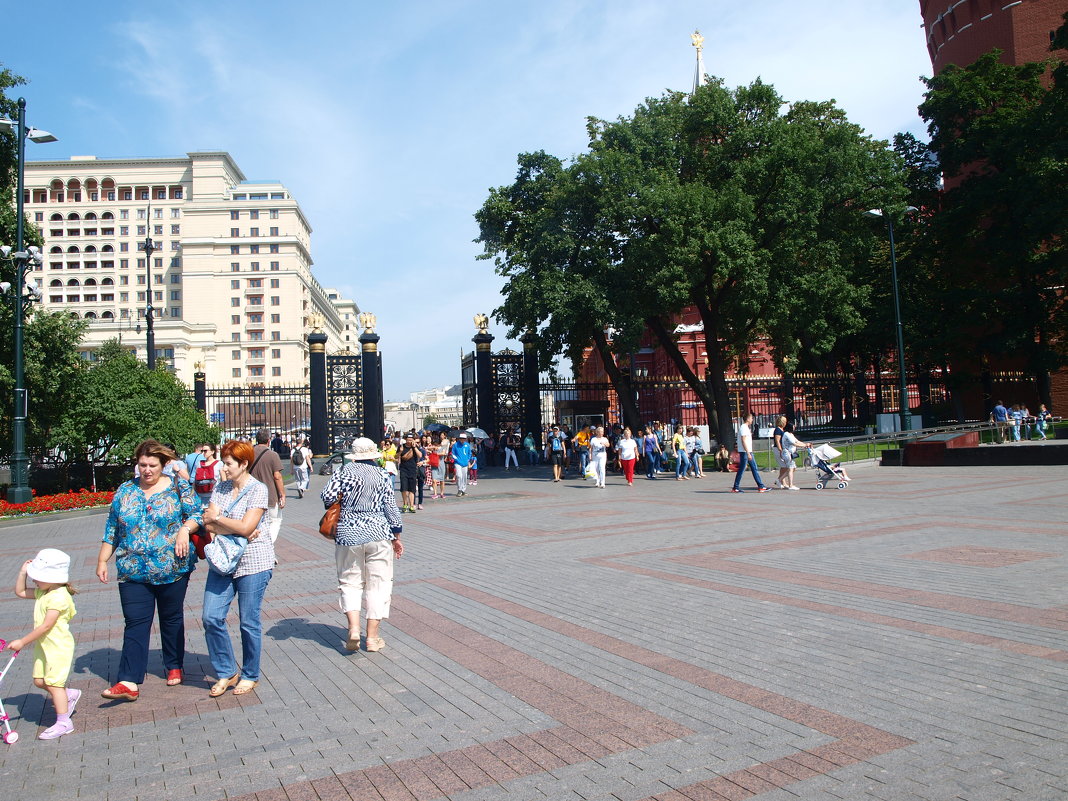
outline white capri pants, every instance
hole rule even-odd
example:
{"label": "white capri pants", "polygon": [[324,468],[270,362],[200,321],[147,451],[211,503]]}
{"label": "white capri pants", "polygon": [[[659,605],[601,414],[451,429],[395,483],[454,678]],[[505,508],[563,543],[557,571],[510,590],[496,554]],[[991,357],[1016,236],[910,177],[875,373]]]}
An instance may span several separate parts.
{"label": "white capri pants", "polygon": [[363,607],[366,619],[378,620],[388,618],[393,584],[393,564],[394,556],[392,541],[382,540],[354,546],[337,545],[335,550],[340,597],[340,608],[343,613],[358,611]]}

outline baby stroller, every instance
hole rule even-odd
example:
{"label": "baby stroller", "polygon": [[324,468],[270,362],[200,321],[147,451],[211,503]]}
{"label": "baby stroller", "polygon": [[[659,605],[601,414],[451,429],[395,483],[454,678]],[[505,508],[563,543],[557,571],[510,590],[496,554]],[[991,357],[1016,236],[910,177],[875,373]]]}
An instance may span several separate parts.
{"label": "baby stroller", "polygon": [[815,488],[821,491],[828,483],[837,483],[837,489],[845,489],[848,485],[849,477],[839,464],[832,464],[831,460],[840,457],[841,453],[833,448],[828,443],[810,448],[810,456],[811,464],[817,471],[817,481]]}
{"label": "baby stroller", "polygon": [[[3,725],[4,733],[2,736],[3,742],[7,744],[12,744],[16,742],[18,738],[18,733],[11,728],[8,715],[4,707],[2,699],[0,697],[0,721]],[[19,652],[14,652],[5,667],[0,672],[0,685],[7,673]],[[0,639],[0,652],[6,648],[7,644],[5,640]]]}

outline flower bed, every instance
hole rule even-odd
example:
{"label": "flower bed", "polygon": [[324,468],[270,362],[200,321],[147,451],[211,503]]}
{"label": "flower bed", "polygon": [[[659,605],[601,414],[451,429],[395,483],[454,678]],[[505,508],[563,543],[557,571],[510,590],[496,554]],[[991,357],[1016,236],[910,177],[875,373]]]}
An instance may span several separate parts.
{"label": "flower bed", "polygon": [[114,495],[113,491],[92,492],[84,489],[78,491],[37,497],[34,490],[34,496],[29,502],[20,504],[12,504],[0,499],[0,517],[22,516],[101,506],[110,504]]}

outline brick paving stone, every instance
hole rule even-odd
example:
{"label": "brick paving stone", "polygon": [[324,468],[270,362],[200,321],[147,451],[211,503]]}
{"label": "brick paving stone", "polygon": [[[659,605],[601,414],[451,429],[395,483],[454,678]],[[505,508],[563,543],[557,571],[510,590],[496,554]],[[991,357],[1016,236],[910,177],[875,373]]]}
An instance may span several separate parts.
{"label": "brick paving stone", "polygon": [[[696,798],[1031,801],[1068,798],[1068,714],[1062,702],[1068,687],[1068,542],[1064,537],[1066,468],[1013,468],[1011,482],[996,468],[858,468],[847,492],[805,491],[731,496],[728,476],[699,482],[640,482],[595,493],[579,480],[552,485],[541,471],[486,476],[470,497],[436,502],[405,520],[406,556],[398,563],[393,615],[383,628],[388,647],[378,654],[344,652],[331,545],[314,532],[320,509],[312,494],[287,506],[277,568],[266,596],[262,682],[248,698],[207,699],[211,671],[199,622],[204,573],[197,569],[187,599],[187,684],[164,689],[156,638],[142,699],[135,704],[108,704],[97,696],[117,670],[122,621],[115,589],[97,584],[91,570],[104,519],[100,514],[0,526],[0,564],[16,565],[41,547],[61,547],[73,555],[79,614],[71,625],[79,645],[71,685],[88,690],[74,719],[77,732],[51,744],[33,739],[52,719],[51,703],[29,684],[29,659],[19,659],[0,689],[22,740],[0,748],[0,780],[13,797],[138,801],[346,799],[552,799],[692,801]],[[28,607],[19,599],[0,597],[0,637],[28,628]]]}

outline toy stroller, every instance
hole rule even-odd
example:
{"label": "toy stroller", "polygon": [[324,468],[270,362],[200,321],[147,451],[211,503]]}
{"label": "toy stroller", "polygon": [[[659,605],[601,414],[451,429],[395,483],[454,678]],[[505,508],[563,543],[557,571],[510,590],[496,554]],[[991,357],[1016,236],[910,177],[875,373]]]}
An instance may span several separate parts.
{"label": "toy stroller", "polygon": [[832,464],[830,461],[843,455],[828,444],[824,444],[810,448],[810,457],[812,466],[817,470],[817,482],[815,486],[816,490],[822,490],[827,484],[837,482],[837,489],[845,489],[848,485],[849,477],[839,464]]}
{"label": "toy stroller", "polygon": [[[4,733],[2,737],[4,743],[9,744],[15,743],[19,737],[18,732],[12,730],[10,725],[9,718],[3,704],[2,697],[0,697],[0,721],[3,725]],[[9,670],[14,660],[18,655],[19,651],[15,651],[12,655],[7,664],[0,673],[0,685],[2,685],[3,678]],[[0,652],[6,648],[7,644],[6,640],[0,639]]]}

